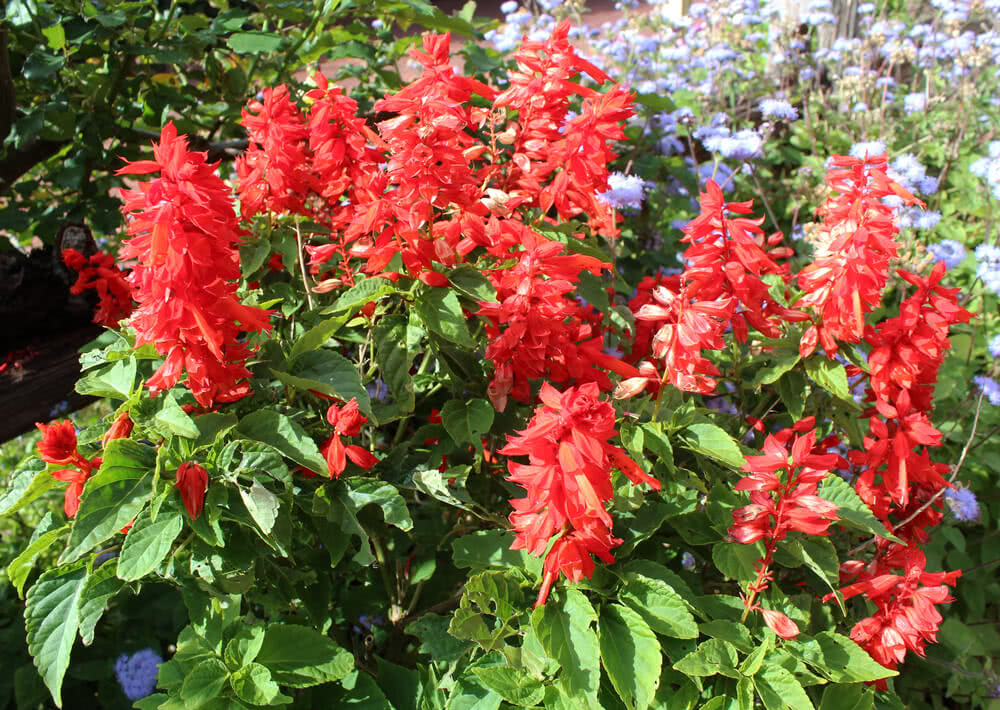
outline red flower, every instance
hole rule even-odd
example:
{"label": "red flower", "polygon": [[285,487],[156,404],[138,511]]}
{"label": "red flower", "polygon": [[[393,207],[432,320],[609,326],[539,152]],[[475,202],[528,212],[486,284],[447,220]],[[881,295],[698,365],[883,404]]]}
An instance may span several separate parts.
{"label": "red flower", "polygon": [[102,439],[102,447],[106,448],[109,442],[116,439],[125,438],[129,437],[133,429],[134,425],[127,412],[123,412],[112,424]]}
{"label": "red flower", "polygon": [[346,467],[347,458],[367,471],[378,463],[378,459],[366,449],[356,445],[345,445],[341,440],[341,436],[354,437],[360,435],[360,427],[367,422],[367,418],[361,414],[356,399],[352,398],[343,408],[331,404],[327,412],[327,421],[335,430],[319,449],[327,461],[330,478],[339,477]]}
{"label": "red flower", "polygon": [[781,612],[760,608],[759,610],[763,617],[766,625],[780,637],[787,640],[793,640],[801,633],[796,623],[787,616]]}
{"label": "red flower", "polygon": [[177,469],[175,486],[180,493],[184,505],[191,519],[195,520],[201,515],[208,486],[208,475],[205,469],[197,463],[189,462],[183,462]]}
{"label": "red flower", "polygon": [[36,422],[36,427],[43,433],[42,439],[36,445],[40,456],[44,462],[61,465],[77,462],[80,458],[77,449],[77,441],[74,424],[67,420],[60,422],[55,422],[49,425]]}
{"label": "red flower", "polygon": [[68,248],[62,251],[63,262],[69,267],[78,272],[77,280],[69,290],[74,294],[80,294],[89,289],[96,290],[99,298],[98,306],[94,316],[94,322],[115,329],[121,320],[130,316],[133,309],[132,289],[125,276],[117,267],[112,256],[101,252],[96,253],[88,259],[76,250]]}
{"label": "red flower", "polygon": [[508,439],[508,444],[499,452],[508,456],[528,455],[529,464],[508,463],[509,479],[526,488],[527,497],[510,501],[514,511],[510,517],[516,533],[513,549],[524,549],[537,556],[544,554],[553,536],[562,533],[546,557],[546,574],[536,605],[544,604],[552,584],[560,572],[573,582],[592,575],[594,567],[591,555],[595,554],[606,562],[614,562],[610,550],[622,542],[611,535],[612,519],[605,506],[613,496],[610,473],[615,466],[634,483],[646,483],[658,491],[660,483],[645,473],[623,451],[607,441],[614,436],[615,412],[610,404],[598,399],[599,389],[594,382],[572,387],[561,393],[546,382],[542,386],[539,396],[542,401],[527,429]]}
{"label": "red flower", "polygon": [[154,160],[137,161],[119,170],[118,174],[141,174],[159,172],[160,176],[123,193],[131,238],[122,246],[120,257],[139,261],[130,276],[139,305],[130,322],[136,328],[136,347],[151,342],[165,361],[146,383],[152,394],[173,387],[186,369],[188,375],[186,384],[201,407],[208,409],[216,402],[232,402],[249,394],[247,360],[252,352],[239,341],[240,333],[269,330],[269,311],[242,305],[235,294],[240,275],[238,246],[241,240],[229,189],[206,160],[206,153],[189,153],[186,138],[178,135],[172,122],[162,128],[160,144],[154,144]]}
{"label": "red flower", "polygon": [[52,477],[70,484],[64,491],[64,512],[68,518],[74,518],[78,511],[84,485],[89,478],[91,468],[100,466],[100,459],[95,459],[83,470],[69,469],[53,472]]}

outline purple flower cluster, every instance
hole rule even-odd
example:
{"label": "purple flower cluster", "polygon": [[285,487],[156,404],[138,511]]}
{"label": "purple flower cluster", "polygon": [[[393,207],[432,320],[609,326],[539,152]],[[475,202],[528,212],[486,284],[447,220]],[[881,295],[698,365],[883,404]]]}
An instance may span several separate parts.
{"label": "purple flower cluster", "polygon": [[126,696],[133,701],[141,699],[151,694],[156,686],[159,667],[163,662],[163,658],[150,647],[136,652],[130,656],[126,654],[120,655],[114,665],[114,672],[121,687]]}

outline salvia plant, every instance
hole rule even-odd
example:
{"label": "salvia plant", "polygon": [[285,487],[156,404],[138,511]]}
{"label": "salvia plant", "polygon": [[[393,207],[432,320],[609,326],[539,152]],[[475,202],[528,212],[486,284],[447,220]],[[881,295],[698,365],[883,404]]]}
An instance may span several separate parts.
{"label": "salvia plant", "polygon": [[[34,664],[59,707],[66,670],[119,606],[169,592],[184,600],[176,640],[168,649],[136,647],[107,662],[136,708],[368,707],[437,708],[902,708],[900,667],[933,645],[961,572],[932,551],[944,517],[979,518],[977,498],[957,481],[977,424],[958,458],[935,423],[935,388],[955,331],[978,327],[967,296],[943,284],[948,260],[907,262],[899,211],[926,207],[881,149],[815,156],[825,177],[795,213],[814,215],[808,245],[789,241],[748,201],[727,201],[734,188],[716,159],[685,188],[698,213],[679,228],[680,268],[636,273],[642,248],[622,219],[646,204],[649,182],[611,164],[629,153],[636,95],[578,52],[565,21],[520,43],[502,83],[464,76],[451,64],[449,35],[427,35],[411,53],[420,76],[376,102],[369,121],[352,98],[317,73],[305,94],[283,85],[266,88],[242,111],[250,146],[226,176],[168,122],[148,157],[121,167],[126,236],[117,255],[63,253],[78,292],[95,291],[101,346],[84,353],[78,390],[112,402],[104,420],[80,430],[65,419],[42,425],[36,453],[21,464],[0,501],[0,514],[12,515],[52,491],[62,496],[63,511],[44,516],[8,571],[24,605],[25,632]],[[746,160],[761,147],[749,134],[716,132],[718,150]],[[978,415],[995,393],[982,385],[966,399]],[[760,111],[791,121],[795,108],[779,101]]]}

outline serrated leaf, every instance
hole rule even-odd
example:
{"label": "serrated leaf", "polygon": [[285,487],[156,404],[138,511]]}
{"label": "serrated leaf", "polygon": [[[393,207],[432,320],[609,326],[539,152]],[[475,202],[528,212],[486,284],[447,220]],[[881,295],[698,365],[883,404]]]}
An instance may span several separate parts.
{"label": "serrated leaf", "polygon": [[239,493],[251,516],[265,535],[270,533],[276,521],[281,502],[279,498],[255,479],[248,490],[239,487]]}
{"label": "serrated leaf", "polygon": [[289,358],[291,360],[304,353],[321,348],[327,340],[345,324],[350,318],[350,314],[343,314],[322,321],[308,330],[294,341]]}
{"label": "serrated leaf", "polygon": [[57,706],[62,707],[61,688],[65,673],[69,665],[70,655],[77,633],[79,622],[79,602],[88,576],[85,562],[81,561],[70,565],[49,570],[42,574],[28,592],[25,610],[25,621],[29,651],[36,667]]}
{"label": "serrated leaf", "polygon": [[210,446],[238,424],[238,419],[235,414],[211,412],[197,416],[193,421],[198,430],[198,435],[191,448],[195,449],[205,446]]}
{"label": "serrated leaf", "polygon": [[224,660],[231,669],[236,670],[255,660],[263,644],[265,633],[265,627],[258,625],[251,625],[242,627],[226,646],[224,654]]}
{"label": "serrated leaf", "polygon": [[354,364],[338,353],[327,349],[302,353],[291,362],[290,371],[285,372],[272,369],[271,373],[284,383],[305,390],[311,389],[347,401],[356,398],[360,410],[367,415],[371,414],[370,399]]}
{"label": "serrated leaf", "polygon": [[558,662],[561,668],[560,676],[566,688],[573,694],[586,695],[597,694],[600,679],[599,646],[597,637],[590,625],[598,618],[592,606],[580,590],[570,588],[556,600],[550,598],[547,603],[534,609],[531,616],[532,624],[539,641],[547,654]]}
{"label": "serrated leaf", "polygon": [[698,422],[688,426],[683,432],[687,446],[698,453],[737,469],[742,467],[745,462],[745,458],[735,440],[723,429],[713,424],[705,422]]}
{"label": "serrated leaf", "polygon": [[93,642],[96,626],[104,612],[108,601],[120,591],[123,585],[122,581],[116,577],[116,564],[112,561],[105,564],[91,573],[86,580],[79,601],[79,629],[81,638],[85,646],[89,646]]}
{"label": "serrated leaf", "polygon": [[783,648],[791,654],[812,666],[821,674],[838,683],[869,682],[897,675],[896,671],[888,669],[875,661],[852,639],[831,631],[826,631],[818,634],[811,639],[804,638],[784,644]]}
{"label": "serrated leaf", "polygon": [[177,435],[188,438],[195,438],[199,436],[199,428],[194,421],[177,403],[171,391],[162,397],[162,405],[159,411],[153,418],[153,425],[156,431],[164,436]]}
{"label": "serrated leaf", "polygon": [[495,288],[488,278],[481,270],[469,265],[461,265],[448,272],[447,276],[452,286],[461,293],[469,298],[478,302],[497,302],[497,297]]}
{"label": "serrated leaf", "polygon": [[47,467],[45,463],[36,458],[32,458],[21,468],[12,475],[6,488],[0,496],[0,516],[11,515],[56,487],[64,484],[54,478],[46,471]]}
{"label": "serrated leaf", "polygon": [[802,686],[791,672],[778,665],[766,665],[753,678],[753,682],[758,694],[767,710],[813,710],[813,706],[808,696]]}
{"label": "serrated leaf", "polygon": [[806,566],[822,579],[829,589],[833,592],[837,591],[840,582],[839,571],[840,563],[835,547],[828,537],[804,536],[801,541],[803,560]]}
{"label": "serrated leaf", "polygon": [[622,601],[638,613],[656,632],[675,638],[698,638],[698,627],[686,603],[680,596],[667,582],[630,571],[625,574],[625,582],[620,595]]}
{"label": "serrated leaf", "polygon": [[720,639],[713,638],[699,644],[696,649],[682,658],[674,664],[674,669],[689,676],[700,677],[720,674],[735,678],[740,676],[737,670],[738,656],[736,649],[729,643]]}
{"label": "serrated leaf", "polygon": [[358,282],[342,294],[333,305],[323,310],[323,314],[337,313],[346,311],[350,312],[366,304],[398,292],[397,288],[393,282],[387,279],[379,277],[371,277]]}
{"label": "serrated leaf", "polygon": [[530,707],[538,704],[544,698],[544,689],[540,683],[522,671],[512,667],[494,666],[471,668],[471,672],[479,683],[485,688],[495,692],[508,702],[518,707]]}
{"label": "serrated leaf", "polygon": [[342,491],[342,498],[350,510],[355,514],[367,505],[374,504],[381,508],[385,522],[395,526],[404,531],[412,530],[413,522],[405,501],[396,487],[391,484],[375,479],[353,478],[348,481],[347,485]]}
{"label": "serrated leaf", "polygon": [[183,528],[183,516],[177,508],[173,507],[166,510],[161,510],[154,522],[151,516],[151,510],[146,509],[137,517],[130,532],[125,538],[118,564],[117,574],[120,579],[127,581],[136,581],[155,570],[169,553],[173,543]]}
{"label": "serrated leaf", "polygon": [[429,330],[456,344],[470,348],[474,346],[463,311],[456,295],[452,289],[427,287],[421,290],[415,303],[415,309],[424,325]]}
{"label": "serrated leaf", "polygon": [[662,655],[659,643],[653,631],[638,612],[619,604],[611,604],[602,608],[598,630],[601,659],[611,681],[628,709],[645,710],[653,700],[661,673]]}
{"label": "serrated leaf", "polygon": [[267,667],[275,681],[282,685],[300,688],[341,680],[354,669],[354,658],[352,654],[339,646],[328,637],[309,627],[289,624],[272,624],[267,627],[263,643],[255,661]]}
{"label": "serrated leaf", "polygon": [[375,346],[374,355],[383,379],[388,386],[394,403],[402,415],[413,410],[415,400],[413,381],[410,372],[422,331],[410,324],[409,319],[403,315],[394,314],[383,317],[373,329],[373,335]]}
{"label": "serrated leaf", "polygon": [[837,514],[839,523],[867,533],[901,543],[899,539],[890,533],[857,494],[850,484],[837,475],[827,475],[821,483],[817,495],[838,506]]}
{"label": "serrated leaf", "polygon": [[835,360],[831,360],[821,353],[817,353],[805,361],[806,374],[818,385],[854,409],[860,408],[851,395],[844,366]]}
{"label": "serrated leaf", "polygon": [[756,645],[751,637],[748,629],[744,624],[722,619],[715,619],[698,625],[701,634],[727,641],[739,650],[748,653],[752,652]]}
{"label": "serrated leaf", "polygon": [[477,446],[481,446],[482,435],[488,433],[493,423],[495,411],[492,405],[484,399],[473,399],[463,402],[459,400],[450,400],[444,404],[440,413],[443,425],[455,443],[471,443]]}
{"label": "serrated leaf", "polygon": [[237,428],[240,433],[247,438],[267,444],[278,450],[284,455],[311,470],[321,474],[327,470],[326,462],[312,438],[291,418],[274,410],[263,409],[250,413],[241,419]]}
{"label": "serrated leaf", "polygon": [[67,547],[60,559],[65,562],[74,561],[115,534],[123,527],[132,522],[152,495],[152,481],[156,455],[152,448],[129,439],[118,439],[110,442],[105,450],[102,465],[96,474],[87,481],[82,494],[78,513],[74,521]]}
{"label": "serrated leaf", "polygon": [[232,687],[238,698],[252,705],[276,705],[293,703],[292,698],[282,695],[279,686],[272,678],[270,671],[264,666],[259,663],[251,662],[234,673],[230,681]]}
{"label": "serrated leaf", "polygon": [[230,676],[228,669],[218,658],[210,658],[201,661],[192,668],[185,678],[181,690],[181,697],[186,707],[196,708],[218,697]]}
{"label": "serrated leaf", "polygon": [[801,358],[797,347],[789,347],[783,346],[775,348],[765,356],[767,364],[760,368],[756,373],[751,385],[755,389],[763,385],[775,383],[787,372],[793,369]]}
{"label": "serrated leaf", "polygon": [[472,646],[469,642],[455,637],[448,633],[450,619],[433,613],[425,613],[406,625],[406,633],[419,639],[421,643],[418,650],[422,653],[429,655],[434,661],[455,662]]}
{"label": "serrated leaf", "polygon": [[24,599],[23,588],[38,556],[54,544],[58,539],[69,531],[69,524],[56,529],[46,532],[30,543],[8,566],[8,577],[16,589],[20,598]]}
{"label": "serrated leaf", "polygon": [[527,554],[522,550],[511,550],[510,547],[514,539],[513,533],[499,530],[476,531],[452,541],[453,561],[456,567],[469,567],[475,569],[498,568],[515,568],[526,569],[534,578],[541,575],[542,559]]}
{"label": "serrated leaf", "polygon": [[714,545],[712,551],[713,561],[718,569],[728,578],[739,581],[743,581],[755,579],[757,574],[754,565],[757,560],[763,558],[763,552],[759,543],[748,545],[737,543],[722,542]]}

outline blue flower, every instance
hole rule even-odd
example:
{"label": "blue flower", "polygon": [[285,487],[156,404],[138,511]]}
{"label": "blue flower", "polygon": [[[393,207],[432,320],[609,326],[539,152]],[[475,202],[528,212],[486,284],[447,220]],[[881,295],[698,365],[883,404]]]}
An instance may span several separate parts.
{"label": "blue flower", "polygon": [[976,272],[978,277],[982,279],[986,287],[1000,295],[1000,248],[986,243],[979,245],[974,251],[977,262],[977,267]]}
{"label": "blue flower", "polygon": [[988,376],[980,375],[972,378],[975,384],[987,398],[992,405],[996,406],[1000,406],[1000,384]]}
{"label": "blue flower", "polygon": [[692,553],[686,550],[681,557],[681,564],[682,568],[689,571],[695,569],[696,561]]}
{"label": "blue flower", "polygon": [[633,208],[637,209],[641,207],[644,198],[646,185],[642,178],[634,175],[628,175],[618,172],[613,172],[608,179],[609,189],[605,192],[598,194],[597,199],[603,203],[610,205],[616,209]]}
{"label": "blue flower", "polygon": [[115,674],[126,696],[133,701],[141,699],[151,694],[156,686],[159,665],[163,663],[162,657],[150,648],[139,651],[132,655],[122,654],[116,661],[114,665]]}
{"label": "blue flower", "polygon": [[764,117],[782,119],[792,121],[798,119],[798,112],[790,103],[784,100],[767,98],[762,100],[759,105],[760,110]]}
{"label": "blue flower", "polygon": [[988,350],[991,356],[995,358],[1000,358],[1000,333],[991,339],[988,345]]}
{"label": "blue flower", "polygon": [[953,489],[947,489],[944,494],[945,501],[951,510],[956,519],[962,522],[972,522],[977,521],[980,517],[980,507],[975,495],[970,489],[960,486]]}
{"label": "blue flower", "polygon": [[932,230],[937,226],[941,219],[941,214],[936,211],[926,211],[920,213],[918,217],[916,218],[914,226],[918,229],[923,230]]}
{"label": "blue flower", "polygon": [[504,15],[508,15],[513,13],[517,10],[519,6],[516,0],[508,0],[500,5],[500,10]]}
{"label": "blue flower", "polygon": [[935,256],[936,261],[943,261],[947,269],[952,269],[962,262],[966,257],[967,253],[963,245],[955,240],[946,239],[928,247],[929,251]]}
{"label": "blue flower", "polygon": [[872,157],[882,155],[886,153],[886,147],[884,143],[879,141],[856,142],[851,148],[849,154],[854,158],[863,159],[867,156]]}
{"label": "blue flower", "polygon": [[718,141],[718,151],[726,158],[744,161],[761,155],[763,140],[760,135],[751,129],[745,129],[736,132],[730,136],[722,138]]}
{"label": "blue flower", "polygon": [[904,110],[908,116],[913,113],[922,112],[926,107],[926,96],[923,92],[909,93],[904,98]]}

